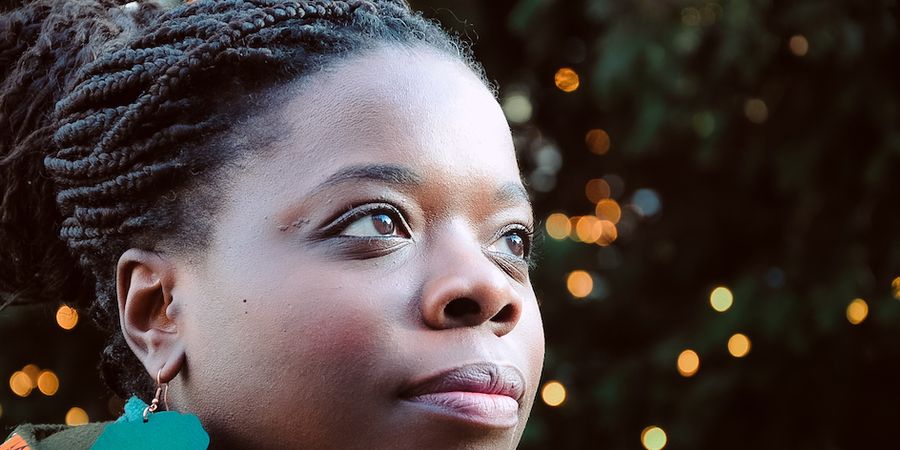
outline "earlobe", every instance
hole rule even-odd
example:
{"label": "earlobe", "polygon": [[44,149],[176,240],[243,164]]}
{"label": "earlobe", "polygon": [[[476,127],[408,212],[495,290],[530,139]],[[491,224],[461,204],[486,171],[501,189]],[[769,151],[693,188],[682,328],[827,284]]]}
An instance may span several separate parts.
{"label": "earlobe", "polygon": [[154,379],[159,372],[162,382],[167,382],[175,377],[184,362],[184,349],[175,320],[177,309],[172,294],[176,277],[175,265],[164,256],[154,252],[137,249],[129,249],[120,257],[117,267],[117,291],[120,323],[126,342]]}

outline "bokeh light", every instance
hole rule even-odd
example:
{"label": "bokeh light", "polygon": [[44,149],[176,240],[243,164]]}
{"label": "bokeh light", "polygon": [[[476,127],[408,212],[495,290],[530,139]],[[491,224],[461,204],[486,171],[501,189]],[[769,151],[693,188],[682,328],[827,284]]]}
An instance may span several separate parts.
{"label": "bokeh light", "polygon": [[579,76],[572,68],[564,67],[558,70],[555,75],[554,78],[555,85],[561,90],[565,92],[572,92],[579,88],[580,82]]}
{"label": "bokeh light", "polygon": [[686,349],[680,353],[677,359],[677,367],[679,374],[685,377],[690,377],[696,374],[699,368],[700,362],[699,355],[694,350]]}
{"label": "bokeh light", "polygon": [[661,202],[659,194],[654,190],[646,188],[636,190],[632,195],[631,200],[632,205],[641,216],[648,217],[656,215],[661,210]]}
{"label": "bokeh light", "polygon": [[541,397],[545,404],[552,407],[556,407],[561,405],[566,401],[567,393],[564,385],[557,381],[548,381],[541,390]]}
{"label": "bokeh light", "polygon": [[715,311],[720,312],[725,312],[733,305],[733,294],[727,287],[719,286],[712,290],[709,298],[710,304]]}
{"label": "bokeh light", "polygon": [[756,98],[746,100],[744,107],[744,112],[748,120],[759,125],[767,121],[769,113],[767,105],[763,100]]}
{"label": "bokeh light", "polygon": [[867,302],[860,298],[855,298],[848,306],[846,310],[846,315],[847,319],[851,324],[856,325],[860,324],[867,318],[869,310]]}
{"label": "bokeh light", "polygon": [[892,294],[894,298],[900,300],[900,277],[896,277],[892,282]]}
{"label": "bokeh light", "polygon": [[663,429],[657,426],[648,426],[641,432],[641,442],[644,448],[648,450],[661,450],[667,445],[667,436]]}
{"label": "bokeh light", "polygon": [[611,189],[607,181],[603,179],[590,179],[585,186],[585,193],[588,200],[595,204],[611,196]]}
{"label": "bokeh light", "polygon": [[622,213],[620,205],[615,200],[606,198],[599,201],[596,206],[595,211],[598,218],[612,222],[613,224],[617,224],[621,218]]}
{"label": "bokeh light", "polygon": [[567,278],[567,288],[571,295],[577,298],[583,298],[589,296],[593,288],[593,279],[589,273],[583,270],[577,270],[570,272]]}
{"label": "bokeh light", "polygon": [[613,222],[606,220],[599,220],[595,226],[600,228],[599,236],[596,240],[597,244],[604,247],[612,244],[618,237],[618,230],[616,226]]}
{"label": "bokeh light", "polygon": [[63,330],[71,330],[77,325],[79,317],[76,310],[66,305],[62,305],[57,309],[56,316],[57,323]]}
{"label": "bokeh light", "polygon": [[805,56],[808,52],[809,48],[809,43],[805,36],[801,35],[794,35],[789,39],[788,46],[792,54],[799,57]]}
{"label": "bokeh light", "polygon": [[20,370],[28,375],[31,382],[32,388],[37,387],[37,381],[40,374],[41,370],[37,365],[33,364],[27,364]]}
{"label": "bokeh light", "polygon": [[532,104],[528,96],[523,92],[518,92],[514,91],[509,94],[503,99],[502,108],[507,120],[515,124],[522,124],[528,122],[531,118],[533,110]]}
{"label": "bokeh light", "polygon": [[745,356],[749,353],[751,347],[751,343],[748,337],[741,333],[736,333],[729,338],[727,345],[728,350],[731,355],[737,358],[741,358]]}
{"label": "bokeh light", "polygon": [[66,425],[73,426],[86,424],[89,422],[89,418],[85,410],[79,407],[73,407],[68,410],[65,416],[65,421]]}
{"label": "bokeh light", "polygon": [[591,214],[586,216],[581,216],[576,223],[576,228],[575,232],[579,241],[587,243],[594,243],[599,239],[602,233],[602,228],[599,223],[601,221]]}
{"label": "bokeh light", "polygon": [[548,234],[551,238],[559,240],[564,239],[569,236],[572,228],[569,217],[561,213],[552,213],[547,219],[545,223],[545,227]]}
{"label": "bokeh light", "polygon": [[9,385],[12,392],[19,397],[26,397],[31,394],[33,387],[31,378],[25,372],[19,371],[15,371],[11,376],[9,380]]}
{"label": "bokeh light", "polygon": [[58,391],[59,385],[59,380],[55,373],[49,370],[44,370],[39,376],[37,380],[37,386],[41,393],[48,396],[53,396]]}
{"label": "bokeh light", "polygon": [[581,216],[569,216],[570,226],[570,231],[569,238],[577,242],[581,242],[577,234],[576,229],[578,221],[581,219]]}
{"label": "bokeh light", "polygon": [[611,144],[610,138],[607,132],[601,129],[590,129],[585,136],[585,142],[591,152],[600,155],[604,155],[609,151]]}

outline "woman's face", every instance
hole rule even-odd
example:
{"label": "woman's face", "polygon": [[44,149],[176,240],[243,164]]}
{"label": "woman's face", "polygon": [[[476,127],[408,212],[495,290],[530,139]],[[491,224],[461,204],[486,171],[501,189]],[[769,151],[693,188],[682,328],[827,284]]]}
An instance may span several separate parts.
{"label": "woman's face", "polygon": [[282,108],[272,114],[271,126],[285,127],[279,139],[259,157],[242,162],[222,193],[223,209],[216,217],[211,244],[200,258],[180,260],[172,294],[177,330],[186,363],[172,385],[181,410],[199,414],[216,444],[319,448],[514,448],[522,433],[537,390],[544,352],[541,318],[523,255],[534,219],[520,179],[509,129],[499,105],[477,77],[460,62],[427,49],[388,48],[366,52],[305,80]]}

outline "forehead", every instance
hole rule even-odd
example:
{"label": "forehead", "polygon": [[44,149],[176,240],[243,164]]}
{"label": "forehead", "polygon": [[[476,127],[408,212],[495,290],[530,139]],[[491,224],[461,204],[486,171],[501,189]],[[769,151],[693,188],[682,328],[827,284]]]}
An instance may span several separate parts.
{"label": "forehead", "polygon": [[[426,183],[445,184],[462,180],[500,185],[520,179],[509,128],[501,109],[491,93],[477,76],[461,61],[425,47],[408,48],[396,46],[378,48],[343,60],[331,67],[307,78],[285,90],[286,99],[270,122],[285,128],[278,134],[277,151],[262,159],[260,166],[276,179],[290,180],[295,191],[313,187],[332,173],[346,167],[373,164],[394,164],[407,166],[421,175]],[[272,178],[264,177],[258,181],[271,182]]]}

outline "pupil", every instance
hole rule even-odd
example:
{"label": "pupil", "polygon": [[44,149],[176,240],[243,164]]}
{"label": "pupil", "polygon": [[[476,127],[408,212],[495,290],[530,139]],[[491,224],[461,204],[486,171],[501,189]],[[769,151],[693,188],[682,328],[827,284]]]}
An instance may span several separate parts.
{"label": "pupil", "polygon": [[373,224],[376,231],[380,234],[384,235],[393,234],[394,230],[394,225],[392,219],[388,215],[384,214],[378,214],[373,216]]}

